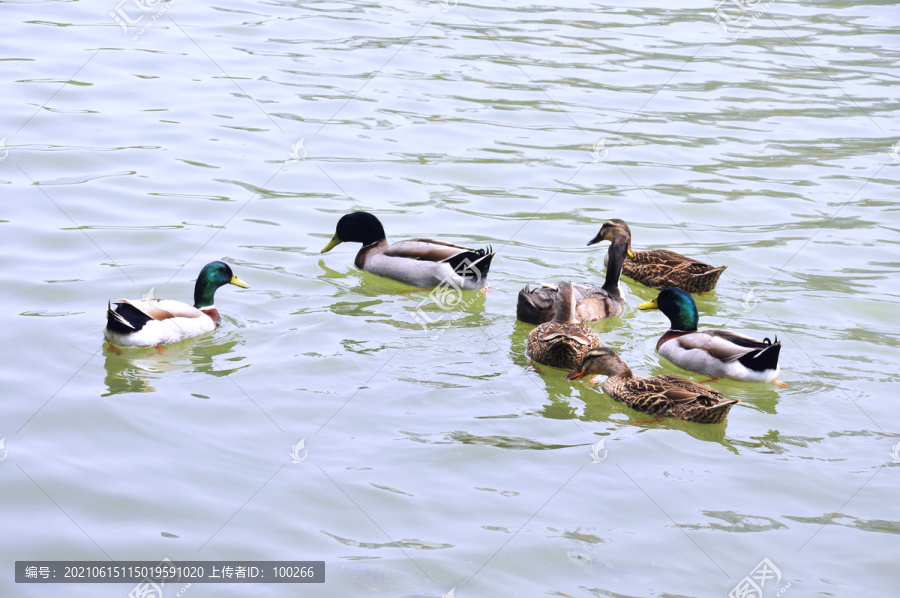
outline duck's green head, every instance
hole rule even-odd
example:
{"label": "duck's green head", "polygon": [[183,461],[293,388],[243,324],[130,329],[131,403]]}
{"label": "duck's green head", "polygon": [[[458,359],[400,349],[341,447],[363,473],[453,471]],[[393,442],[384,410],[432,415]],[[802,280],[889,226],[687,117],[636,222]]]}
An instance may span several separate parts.
{"label": "duck's green head", "polygon": [[344,215],[338,222],[334,236],[321,252],[327,252],[342,242],[359,242],[365,246],[385,239],[384,229],[378,218],[368,212],[360,211]]}
{"label": "duck's green head", "polygon": [[233,284],[242,288],[249,288],[249,286],[235,275],[228,264],[220,261],[214,261],[203,267],[196,281],[194,293],[194,306],[198,308],[208,307],[214,305],[214,296],[217,289],[226,284]]}
{"label": "duck's green head", "polygon": [[670,319],[670,326],[671,330],[688,331],[697,330],[699,314],[695,303],[691,295],[680,288],[674,287],[661,291],[656,299],[639,305],[637,309],[659,309]]}
{"label": "duck's green head", "polygon": [[596,236],[587,243],[588,246],[604,241],[613,241],[615,237],[621,235],[625,237],[627,241],[626,253],[628,257],[634,257],[631,248],[631,232],[629,226],[622,219],[610,219],[605,222]]}

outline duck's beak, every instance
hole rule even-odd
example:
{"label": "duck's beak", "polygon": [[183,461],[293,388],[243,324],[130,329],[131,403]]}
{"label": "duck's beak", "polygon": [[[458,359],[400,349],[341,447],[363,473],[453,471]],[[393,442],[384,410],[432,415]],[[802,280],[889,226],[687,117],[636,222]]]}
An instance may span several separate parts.
{"label": "duck's beak", "polygon": [[329,251],[342,242],[336,234],[323,249],[322,249],[320,253],[325,253]]}
{"label": "duck's beak", "polygon": [[657,301],[658,300],[654,299],[644,303],[637,306],[637,309],[643,310],[652,309],[658,309]]}
{"label": "duck's beak", "polygon": [[575,380],[584,377],[586,373],[585,369],[582,367],[576,370],[564,377],[568,380]]}
{"label": "duck's beak", "polygon": [[231,280],[229,281],[231,285],[232,284],[242,288],[245,288],[250,289],[249,285],[240,279],[235,275],[233,275]]}
{"label": "duck's beak", "polygon": [[605,240],[600,232],[596,236],[587,243],[588,246],[599,243],[600,242],[604,240]]}

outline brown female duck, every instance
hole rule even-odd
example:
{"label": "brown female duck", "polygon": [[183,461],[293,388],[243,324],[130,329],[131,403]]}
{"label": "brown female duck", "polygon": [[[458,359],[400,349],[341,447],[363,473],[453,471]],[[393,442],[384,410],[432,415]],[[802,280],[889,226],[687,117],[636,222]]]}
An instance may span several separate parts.
{"label": "brown female duck", "polygon": [[600,373],[609,377],[602,384],[603,391],[612,398],[636,410],[659,416],[671,417],[701,423],[717,424],[725,420],[731,407],[740,401],[725,399],[720,392],[706,386],[680,377],[665,375],[646,377],[635,377],[631,370],[614,351],[608,348],[592,349],[585,355],[580,367],[566,377],[571,380]]}
{"label": "brown female duck", "polygon": [[668,250],[661,249],[635,252],[631,251],[631,231],[626,223],[619,219],[610,219],[605,222],[596,236],[587,245],[592,245],[605,240],[612,241],[618,234],[627,238],[627,257],[623,265],[623,274],[644,285],[661,290],[671,287],[679,287],[690,293],[700,293],[712,291],[715,287],[720,276],[727,266],[716,267]]}
{"label": "brown female duck", "polygon": [[575,314],[575,301],[572,282],[559,282],[555,300],[555,321],[542,323],[530,332],[527,341],[527,355],[535,362],[562,369],[570,369],[578,366],[589,350],[602,345],[600,339],[595,331],[588,326],[579,322]]}

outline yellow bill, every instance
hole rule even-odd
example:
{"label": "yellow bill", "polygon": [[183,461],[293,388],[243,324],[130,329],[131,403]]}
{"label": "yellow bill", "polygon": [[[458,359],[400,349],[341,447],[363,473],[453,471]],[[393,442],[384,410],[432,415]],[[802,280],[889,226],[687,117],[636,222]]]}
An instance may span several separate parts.
{"label": "yellow bill", "polygon": [[637,309],[641,310],[654,309],[658,309],[657,299],[652,300],[644,303],[637,306]]}
{"label": "yellow bill", "polygon": [[250,288],[249,285],[240,279],[235,275],[233,275],[231,280],[229,281],[231,285],[232,284],[242,288]]}
{"label": "yellow bill", "polygon": [[329,242],[321,251],[320,253],[325,253],[329,251],[342,242],[339,238],[335,235]]}

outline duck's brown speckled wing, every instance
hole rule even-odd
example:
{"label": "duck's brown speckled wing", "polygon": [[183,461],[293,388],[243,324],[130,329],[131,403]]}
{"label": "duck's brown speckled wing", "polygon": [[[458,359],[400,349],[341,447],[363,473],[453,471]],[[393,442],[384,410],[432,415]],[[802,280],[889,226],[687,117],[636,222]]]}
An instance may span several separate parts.
{"label": "duck's brown speckled wing", "polygon": [[726,266],[716,267],[668,250],[651,250],[638,252],[624,261],[623,274],[647,286],[661,290],[674,286],[679,287],[689,292],[707,292],[713,289]]}
{"label": "duck's brown speckled wing", "polygon": [[626,380],[609,379],[602,388],[613,398],[637,410],[652,414],[672,417],[702,423],[719,423],[725,419],[731,407],[739,401],[724,399],[720,392],[701,384],[675,376],[656,376]]}

